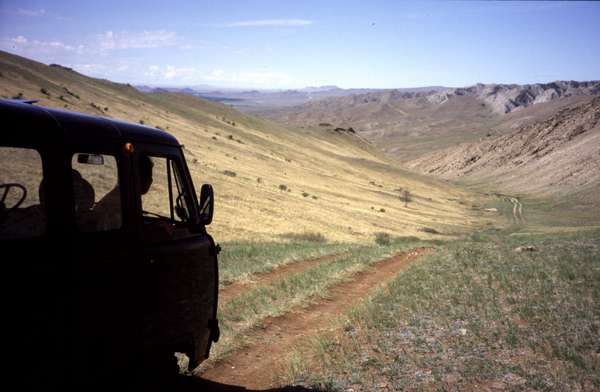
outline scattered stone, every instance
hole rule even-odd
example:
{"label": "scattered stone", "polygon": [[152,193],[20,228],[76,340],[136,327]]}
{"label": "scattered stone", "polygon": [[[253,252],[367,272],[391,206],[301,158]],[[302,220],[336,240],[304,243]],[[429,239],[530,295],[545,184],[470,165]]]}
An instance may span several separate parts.
{"label": "scattered stone", "polygon": [[427,227],[423,227],[418,229],[419,231],[432,234],[440,234],[440,232],[439,232],[435,229]]}
{"label": "scattered stone", "polygon": [[486,208],[483,210],[490,212],[498,212],[498,209],[496,208]]}
{"label": "scattered stone", "polygon": [[538,250],[537,247],[536,247],[532,245],[527,245],[525,246],[520,246],[514,249],[515,252],[533,252]]}
{"label": "scattered stone", "polygon": [[526,383],[527,382],[524,378],[517,375],[513,373],[508,373],[503,377],[502,381],[507,384],[512,385],[522,385]]}

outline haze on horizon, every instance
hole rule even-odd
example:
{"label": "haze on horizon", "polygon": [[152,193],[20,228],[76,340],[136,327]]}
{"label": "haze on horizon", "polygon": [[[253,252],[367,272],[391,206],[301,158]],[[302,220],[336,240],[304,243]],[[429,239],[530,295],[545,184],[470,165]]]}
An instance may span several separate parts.
{"label": "haze on horizon", "polygon": [[298,88],[308,86],[333,85],[345,88],[391,88],[433,86],[459,87],[479,83],[536,83],[557,80],[599,80],[600,3],[542,2],[384,2],[309,1],[298,3],[267,1],[196,2],[179,0],[150,7],[144,1],[65,2],[8,0],[0,2],[0,49],[48,64],[57,63],[74,69],[86,75],[128,83],[171,86],[212,85],[216,86],[265,89]]}

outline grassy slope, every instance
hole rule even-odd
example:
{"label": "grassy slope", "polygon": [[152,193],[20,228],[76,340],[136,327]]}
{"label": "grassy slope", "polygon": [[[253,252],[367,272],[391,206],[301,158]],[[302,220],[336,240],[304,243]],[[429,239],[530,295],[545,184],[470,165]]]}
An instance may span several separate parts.
{"label": "grassy slope", "polygon": [[[466,208],[471,202],[471,194],[444,183],[402,171],[374,153],[357,138],[328,132],[284,128],[271,122],[244,115],[226,106],[179,94],[144,94],[130,86],[86,77],[61,67],[51,67],[2,52],[0,56],[0,97],[22,96],[31,99],[40,99],[40,105],[63,108],[158,126],[174,134],[185,147],[186,156],[196,184],[207,182],[214,183],[217,195],[216,213],[212,231],[219,240],[271,240],[275,236],[290,232],[320,232],[333,241],[371,241],[374,232],[385,231],[398,235],[425,235],[417,230],[424,226],[435,227],[439,232],[456,234],[466,231],[476,223],[476,217]],[[398,199],[398,187],[410,189],[416,200],[406,209]],[[225,170],[235,172],[235,177],[224,175]],[[280,191],[280,185],[284,185],[291,191]]]}
{"label": "grassy slope", "polygon": [[[558,232],[551,224],[562,221],[550,215],[546,228],[540,223],[549,212],[539,203],[530,206],[533,223],[530,227],[506,226],[502,229],[493,228],[473,234],[464,240],[446,243],[401,274],[390,284],[366,299],[352,311],[335,322],[342,332],[306,341],[289,359],[289,374],[281,381],[319,386],[327,390],[417,390],[579,390],[590,391],[600,389],[600,233],[596,227],[586,230],[570,228]],[[538,250],[531,252],[516,252],[515,247],[532,244]]]}

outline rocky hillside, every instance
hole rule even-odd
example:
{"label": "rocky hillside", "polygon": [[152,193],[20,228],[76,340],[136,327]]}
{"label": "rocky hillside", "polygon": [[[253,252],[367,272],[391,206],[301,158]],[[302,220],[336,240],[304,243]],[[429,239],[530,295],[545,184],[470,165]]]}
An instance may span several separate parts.
{"label": "rocky hillside", "polygon": [[490,107],[497,113],[508,113],[522,109],[528,106],[551,101],[567,97],[586,95],[594,95],[600,93],[600,81],[576,82],[578,81],[557,81],[552,83],[523,85],[511,84],[479,84],[470,87],[453,89],[429,95],[428,98],[431,102],[441,104],[453,96],[470,96],[476,98]]}
{"label": "rocky hillside", "polygon": [[464,142],[473,142],[483,138],[507,133],[524,124],[543,120],[563,106],[574,103],[600,92],[600,81],[590,82],[557,82],[545,84],[522,85],[480,84],[468,88],[438,89],[414,91],[388,90],[312,101],[296,107],[263,111],[260,114],[288,126],[318,128],[324,124],[329,124],[333,127],[352,128],[383,151],[401,161],[408,161],[425,154]]}
{"label": "rocky hillside", "polygon": [[599,201],[597,192],[600,191],[600,97],[594,97],[584,102],[563,108],[546,120],[523,126],[509,134],[475,143],[465,144],[427,155],[408,163],[410,168],[426,173],[446,178],[461,178],[467,181],[492,183],[512,191],[551,195],[564,195],[583,194],[590,200],[595,197]]}

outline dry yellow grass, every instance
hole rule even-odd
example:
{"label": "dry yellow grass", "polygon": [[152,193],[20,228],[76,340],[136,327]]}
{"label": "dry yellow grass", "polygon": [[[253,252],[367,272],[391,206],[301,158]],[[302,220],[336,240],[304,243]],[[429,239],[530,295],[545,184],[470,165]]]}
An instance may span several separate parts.
{"label": "dry yellow grass", "polygon": [[[213,183],[216,194],[216,211],[211,231],[218,240],[272,240],[284,233],[320,232],[330,240],[349,242],[372,242],[375,232],[387,232],[393,235],[431,236],[418,230],[423,227],[430,227],[446,234],[458,234],[472,230],[474,225],[482,220],[470,207],[476,196],[454,186],[400,170],[355,136],[305,129],[289,129],[268,121],[242,114],[231,108],[185,95],[165,93],[141,93],[130,86],[86,77],[61,67],[50,67],[0,51],[0,96],[7,98],[18,96],[40,100],[39,105],[62,108],[137,122],[141,120],[147,125],[160,127],[175,135],[185,147],[185,153],[196,187],[205,182]],[[398,188],[409,189],[415,199],[406,208],[400,200]],[[235,176],[225,175],[224,171],[234,172]],[[283,184],[290,191],[279,189]]]}

